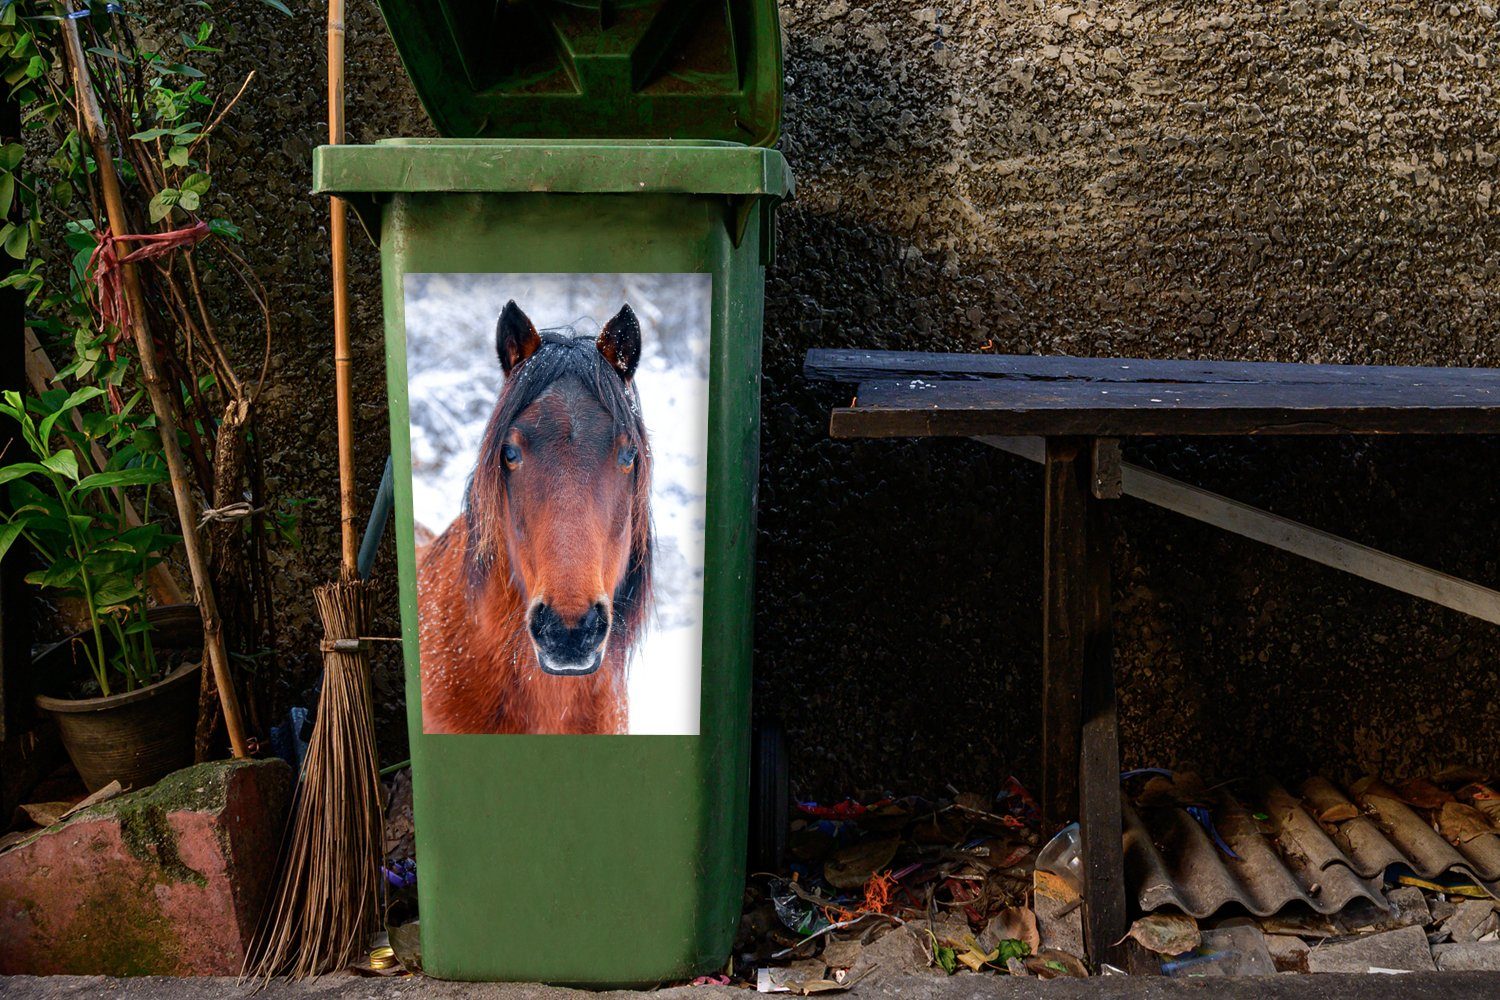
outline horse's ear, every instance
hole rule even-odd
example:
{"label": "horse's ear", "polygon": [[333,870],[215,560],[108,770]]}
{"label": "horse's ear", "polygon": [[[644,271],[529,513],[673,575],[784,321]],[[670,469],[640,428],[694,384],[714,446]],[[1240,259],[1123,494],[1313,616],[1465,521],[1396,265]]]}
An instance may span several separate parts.
{"label": "horse's ear", "polygon": [[497,350],[503,373],[508,376],[515,366],[530,357],[540,347],[541,341],[534,325],[512,299],[506,304],[499,317],[496,336]]}
{"label": "horse's ear", "polygon": [[625,304],[617,314],[605,324],[596,342],[598,349],[607,362],[628,382],[632,377],[641,355],[641,332],[637,318],[629,305]]}

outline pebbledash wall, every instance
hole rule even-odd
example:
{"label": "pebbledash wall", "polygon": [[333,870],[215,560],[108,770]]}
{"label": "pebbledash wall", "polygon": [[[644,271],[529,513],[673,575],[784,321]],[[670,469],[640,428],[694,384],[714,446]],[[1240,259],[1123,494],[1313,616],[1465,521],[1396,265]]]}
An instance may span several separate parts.
{"label": "pebbledash wall", "polygon": [[[1500,364],[1500,70],[1495,7],[1474,2],[946,3],[791,0],[782,4],[786,43],[785,152],[798,175],[798,200],[780,213],[779,258],[768,283],[757,606],[756,713],[786,725],[798,792],[819,797],[866,789],[992,788],[1009,772],[1033,782],[1039,761],[1040,485],[1036,468],[969,442],[829,442],[826,413],[845,393],[802,382],[801,355],[818,346],[1413,364]],[[1128,500],[1121,503],[1115,600],[1126,763],[1197,766],[1222,779],[1257,773],[1406,774],[1449,760],[1500,768],[1491,712],[1500,698],[1500,630],[1273,552]],[[280,556],[284,703],[317,680],[317,628],[308,590],[336,564],[336,482],[329,354],[325,205],[308,195],[310,148],[322,139],[323,21],[314,4],[291,20],[241,5],[220,76],[259,71],[251,96],[236,109],[223,193],[275,295],[277,356],[263,423],[272,487],[280,498],[309,498],[302,551]],[[1491,586],[1500,585],[1498,442],[1490,439],[1131,445],[1133,460]],[[349,19],[351,141],[431,133],[371,1],[356,0]],[[377,257],[361,238],[354,259],[361,481],[374,493],[386,438]],[[396,657],[383,652],[378,666],[383,757],[405,757]],[[397,628],[392,574],[382,576],[379,629]]]}

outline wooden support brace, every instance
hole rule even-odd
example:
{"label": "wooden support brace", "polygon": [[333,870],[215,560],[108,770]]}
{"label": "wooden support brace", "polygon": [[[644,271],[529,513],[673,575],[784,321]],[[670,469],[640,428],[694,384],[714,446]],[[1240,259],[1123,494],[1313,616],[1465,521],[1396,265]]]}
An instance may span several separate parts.
{"label": "wooden support brace", "polygon": [[[1124,461],[1120,465],[1122,495],[1132,497],[1338,570],[1494,624],[1500,624],[1500,592],[1243,503]],[[1045,461],[1043,438],[985,436],[974,439],[1038,463]]]}

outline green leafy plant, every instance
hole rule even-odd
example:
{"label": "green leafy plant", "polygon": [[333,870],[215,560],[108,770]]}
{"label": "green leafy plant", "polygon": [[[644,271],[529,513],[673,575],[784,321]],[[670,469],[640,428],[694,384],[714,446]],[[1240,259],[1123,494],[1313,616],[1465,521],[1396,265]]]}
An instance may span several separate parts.
{"label": "green leafy plant", "polygon": [[[139,490],[148,516],[151,486],[167,480],[150,420],[136,415],[141,393],[128,400],[118,413],[107,407],[85,407],[106,394],[100,387],[90,385],[76,390],[54,389],[30,399],[8,390],[0,403],[0,415],[16,422],[22,439],[37,459],[0,465],[0,484],[9,488],[9,512],[0,512],[0,558],[20,538],[35,548],[44,566],[26,576],[27,581],[81,603],[89,618],[90,632],[82,650],[101,694],[132,690],[158,679],[159,670],[146,613],[145,574],[180,540],[146,517],[143,523],[132,523],[125,498],[127,490]],[[93,469],[94,447],[107,457],[103,468]]]}
{"label": "green leafy plant", "polygon": [[[0,282],[25,296],[28,347],[57,362],[52,387],[101,387],[115,408],[139,383],[130,327],[102,290],[100,263],[139,252],[135,267],[147,310],[132,322],[149,330],[173,402],[176,442],[189,460],[188,489],[209,515],[200,522],[210,585],[226,649],[243,662],[274,659],[277,642],[271,591],[270,546],[280,541],[282,500],[267,495],[257,428],[258,406],[269,375],[273,329],[271,299],[248,259],[243,230],[230,217],[215,149],[218,137],[234,126],[236,108],[253,90],[254,72],[226,87],[215,79],[229,32],[220,29],[227,12],[250,18],[253,6],[196,1],[165,12],[131,2],[89,4],[56,0],[0,0],[0,86],[21,111],[23,140],[0,139],[0,252],[20,262]],[[81,134],[80,73],[111,139],[109,157],[122,189],[125,219],[113,234],[101,198],[100,163],[86,134]],[[199,724],[199,751],[205,753],[218,703],[209,698]],[[67,38],[76,30],[82,53],[74,66]],[[290,16],[281,0],[259,0],[261,7]],[[246,690],[253,723],[256,694]],[[32,382],[35,394],[50,387]]]}

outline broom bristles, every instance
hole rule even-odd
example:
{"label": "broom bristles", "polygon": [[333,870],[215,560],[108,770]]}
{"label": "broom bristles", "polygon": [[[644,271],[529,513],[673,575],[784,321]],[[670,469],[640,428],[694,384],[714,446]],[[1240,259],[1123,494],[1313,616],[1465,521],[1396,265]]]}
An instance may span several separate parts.
{"label": "broom bristles", "polygon": [[[369,673],[366,652],[334,652],[324,652],[324,683],[278,866],[279,877],[247,957],[242,977],[265,978],[283,974],[297,979],[337,971],[356,961],[379,922],[380,860],[383,843],[383,816],[378,765],[374,742]],[[361,580],[330,583],[314,591],[327,640],[356,639],[365,634],[370,600]]]}

